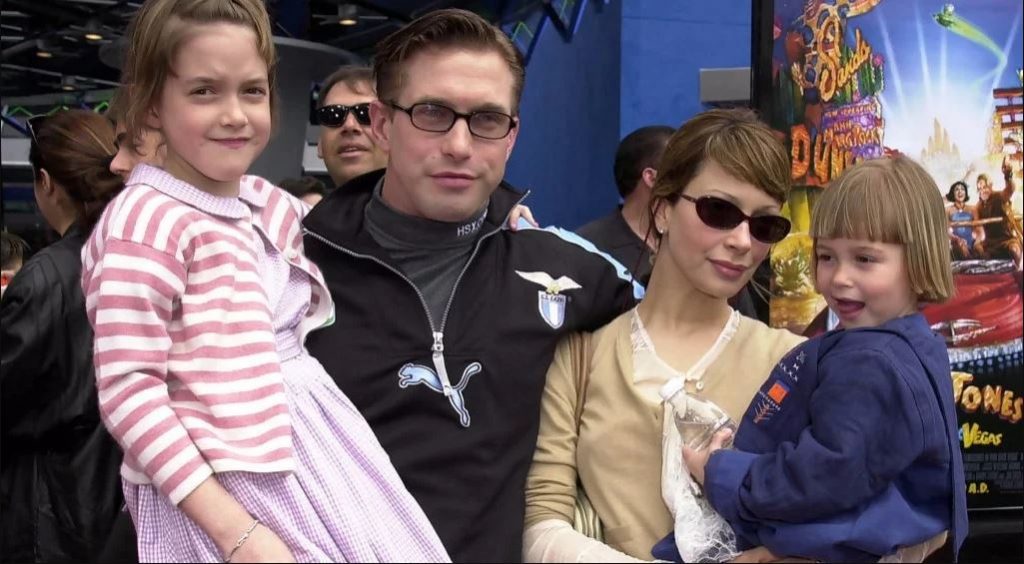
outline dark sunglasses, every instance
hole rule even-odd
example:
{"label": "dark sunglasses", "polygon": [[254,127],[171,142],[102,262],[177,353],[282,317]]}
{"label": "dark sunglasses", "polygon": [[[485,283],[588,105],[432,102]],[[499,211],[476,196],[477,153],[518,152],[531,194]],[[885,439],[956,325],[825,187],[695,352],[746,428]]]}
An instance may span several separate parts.
{"label": "dark sunglasses", "polygon": [[786,237],[790,230],[791,224],[789,220],[781,216],[775,215],[749,216],[734,204],[724,199],[712,196],[692,197],[681,193],[681,198],[694,203],[697,215],[706,226],[721,230],[729,230],[733,229],[743,222],[747,220],[751,236],[760,241],[767,244],[777,243]]}
{"label": "dark sunglasses", "polygon": [[360,125],[369,126],[371,122],[369,109],[370,103],[362,103],[351,106],[337,104],[333,105],[328,105],[321,107],[316,110],[316,116],[319,124],[331,128],[337,128],[343,125],[349,113],[352,112],[356,120]]}
{"label": "dark sunglasses", "polygon": [[28,130],[34,143],[38,144],[38,140],[36,132],[42,125],[44,121],[48,118],[48,115],[40,114],[41,115],[36,115],[29,118],[26,123]]}

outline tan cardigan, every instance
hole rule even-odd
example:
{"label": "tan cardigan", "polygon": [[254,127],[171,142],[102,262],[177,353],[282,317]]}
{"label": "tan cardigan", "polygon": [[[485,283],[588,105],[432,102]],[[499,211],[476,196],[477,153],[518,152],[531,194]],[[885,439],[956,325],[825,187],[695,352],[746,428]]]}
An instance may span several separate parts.
{"label": "tan cardigan", "polygon": [[[633,356],[630,312],[594,333],[589,347],[593,354],[578,438],[576,429],[577,377],[574,373],[567,339],[560,344],[548,373],[542,403],[538,442],[526,489],[526,527],[551,518],[572,523],[576,490],[577,474],[601,520],[607,544],[636,558],[651,559],[651,547],[673,529],[673,522],[661,494],[663,408],[640,395],[633,385]],[[740,421],[745,409],[775,364],[803,338],[784,330],[770,328],[745,316],[717,359],[705,370],[703,395],[722,407],[736,421]],[[692,381],[686,388],[694,393]]]}

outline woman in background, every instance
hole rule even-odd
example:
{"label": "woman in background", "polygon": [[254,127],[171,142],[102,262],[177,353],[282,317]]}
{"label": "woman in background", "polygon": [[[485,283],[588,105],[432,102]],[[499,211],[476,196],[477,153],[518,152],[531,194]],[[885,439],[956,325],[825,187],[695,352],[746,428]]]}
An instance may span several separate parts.
{"label": "woman in background", "polygon": [[28,123],[32,136],[29,158],[33,170],[35,198],[45,222],[62,236],[60,240],[32,256],[7,288],[0,304],[0,404],[2,431],[0,463],[0,499],[3,509],[0,559],[19,562],[95,561],[122,504],[119,470],[122,454],[100,421],[93,367],[93,333],[88,322],[81,286],[81,248],[108,201],[122,189],[122,179],[108,169],[115,152],[114,130],[110,120],[86,110],[72,110],[35,118]]}

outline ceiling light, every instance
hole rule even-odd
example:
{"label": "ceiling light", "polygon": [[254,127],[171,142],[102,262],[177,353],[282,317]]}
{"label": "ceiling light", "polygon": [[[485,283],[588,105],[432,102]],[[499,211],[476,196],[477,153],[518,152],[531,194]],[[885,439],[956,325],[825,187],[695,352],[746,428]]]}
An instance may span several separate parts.
{"label": "ceiling light", "polygon": [[353,26],[358,24],[358,18],[357,7],[352,4],[340,4],[338,7],[338,24],[344,26]]}
{"label": "ceiling light", "polygon": [[48,59],[54,56],[52,47],[51,47],[49,42],[43,39],[38,39],[36,42],[37,49],[36,52],[36,57]]}
{"label": "ceiling light", "polygon": [[100,22],[97,19],[93,18],[87,21],[84,27],[84,39],[91,41],[99,41],[104,38],[102,31]]}

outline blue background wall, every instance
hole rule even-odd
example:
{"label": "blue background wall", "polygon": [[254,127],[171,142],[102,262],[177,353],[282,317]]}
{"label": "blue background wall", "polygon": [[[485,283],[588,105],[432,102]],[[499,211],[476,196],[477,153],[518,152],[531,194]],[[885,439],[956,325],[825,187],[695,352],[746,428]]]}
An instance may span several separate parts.
{"label": "blue background wall", "polygon": [[573,229],[615,206],[617,199],[612,172],[612,161],[619,138],[620,86],[620,50],[621,12],[624,2],[617,0],[605,5],[599,0],[590,0],[585,7],[579,27],[571,42],[566,42],[556,28],[549,24],[542,31],[527,68],[527,78],[520,109],[522,125],[505,177],[518,188],[532,190],[527,202],[543,225],[553,224]]}
{"label": "blue background wall", "polygon": [[613,156],[620,138],[639,127],[655,124],[676,126],[703,109],[699,100],[699,69],[750,66],[751,0],[610,0],[588,0],[576,35],[567,43],[552,25],[545,26],[528,65],[526,85],[520,110],[523,125],[505,177],[519,188],[533,191],[527,201],[543,225],[552,224],[573,229],[612,210],[619,201],[612,173]]}
{"label": "blue background wall", "polygon": [[750,65],[751,37],[751,0],[622,0],[622,35],[621,136],[643,126],[657,124],[676,126],[703,109],[699,95],[699,69],[704,68],[746,67]]}

